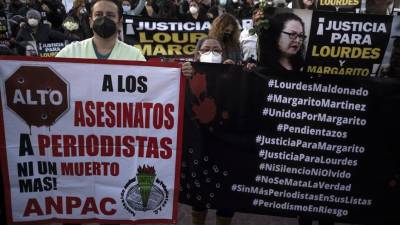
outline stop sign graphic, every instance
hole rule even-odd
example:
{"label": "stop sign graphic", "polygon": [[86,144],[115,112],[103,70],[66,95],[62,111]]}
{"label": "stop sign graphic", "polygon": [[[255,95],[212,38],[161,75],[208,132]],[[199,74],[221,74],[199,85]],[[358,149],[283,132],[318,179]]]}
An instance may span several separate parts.
{"label": "stop sign graphic", "polygon": [[69,104],[68,83],[62,79],[60,75],[59,75],[49,67],[39,66],[21,66],[5,81],[5,86],[7,102],[7,106],[23,119],[29,126],[50,126],[68,110]]}

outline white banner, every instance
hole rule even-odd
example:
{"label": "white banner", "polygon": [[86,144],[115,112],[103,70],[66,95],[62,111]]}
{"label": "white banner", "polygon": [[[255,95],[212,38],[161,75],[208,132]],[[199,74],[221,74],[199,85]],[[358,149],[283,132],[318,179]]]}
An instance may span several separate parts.
{"label": "white banner", "polygon": [[180,65],[155,63],[111,61],[51,59],[47,62],[40,59],[14,59],[0,58],[2,118],[4,126],[4,136],[1,141],[1,163],[4,180],[9,223],[20,224],[34,221],[67,222],[73,221],[80,222],[151,223],[175,223],[177,215],[178,179],[180,152],[182,121],[183,82],[180,77]]}

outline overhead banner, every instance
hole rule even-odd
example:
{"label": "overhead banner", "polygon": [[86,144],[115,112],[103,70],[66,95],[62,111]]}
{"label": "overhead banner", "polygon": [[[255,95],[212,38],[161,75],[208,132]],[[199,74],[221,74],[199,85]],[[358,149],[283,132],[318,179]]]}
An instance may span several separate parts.
{"label": "overhead banner", "polygon": [[400,126],[400,82],[390,79],[356,78],[331,76],[313,77],[300,73],[289,76],[272,73],[263,68],[253,73],[243,72],[240,67],[221,65],[197,64],[195,67],[197,74],[189,81],[191,93],[187,106],[188,116],[191,120],[185,121],[185,128],[190,129],[190,134],[185,133],[183,154],[181,182],[181,201],[198,207],[222,209],[231,211],[287,216],[300,215],[339,222],[355,223],[376,222],[370,224],[399,224],[400,196],[399,174],[400,170],[400,157],[397,133],[391,130]]}
{"label": "overhead banner", "polygon": [[174,64],[160,64],[137,62],[59,59],[48,61],[41,59],[13,59],[1,58],[1,106],[2,110],[1,125],[1,162],[5,193],[8,224],[30,224],[40,222],[94,222],[135,224],[140,223],[176,223],[178,193],[176,188],[180,164],[180,146],[181,140],[183,83],[181,79],[180,65]]}
{"label": "overhead banner", "polygon": [[197,41],[207,36],[208,31],[210,27],[210,21],[187,21],[175,20],[159,19],[129,16],[124,15],[124,23],[123,36],[124,42],[139,48],[146,57],[177,58],[192,58],[194,53],[195,48]]}

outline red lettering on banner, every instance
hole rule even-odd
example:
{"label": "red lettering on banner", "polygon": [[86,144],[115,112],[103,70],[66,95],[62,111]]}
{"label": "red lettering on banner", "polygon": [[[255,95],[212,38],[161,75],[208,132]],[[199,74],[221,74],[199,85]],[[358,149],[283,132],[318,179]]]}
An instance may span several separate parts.
{"label": "red lettering on banner", "polygon": [[85,122],[86,122],[86,125],[90,127],[95,126],[95,115],[92,111],[95,107],[95,106],[94,102],[90,101],[88,101],[85,105],[85,111],[87,115]]}
{"label": "red lettering on banner", "polygon": [[131,103],[96,102],[90,101],[85,102],[75,101],[74,126],[87,127],[106,127],[111,128],[116,127],[139,128],[170,129],[174,128],[174,119],[173,114],[175,106],[169,103],[165,105],[158,103],[143,102]]}
{"label": "red lettering on banner", "polygon": [[67,196],[66,199],[66,214],[72,214],[73,209],[75,208],[79,208],[81,205],[81,199],[78,197],[71,197]]}
{"label": "red lettering on banner", "polygon": [[59,157],[63,155],[62,154],[59,150],[60,147],[62,147],[60,143],[61,139],[61,135],[53,135],[51,141],[52,139],[52,148],[53,154],[51,154],[55,157]]}
{"label": "red lettering on banner", "polygon": [[140,157],[144,157],[144,143],[147,139],[147,137],[139,136],[137,137],[136,138],[137,142],[138,140],[138,156]]}
{"label": "red lettering on banner", "polygon": [[50,137],[45,135],[38,135],[38,141],[39,155],[44,156],[45,154],[45,152],[46,148],[50,147]]}
{"label": "red lettering on banner", "polygon": [[105,215],[114,215],[116,213],[116,209],[114,208],[109,209],[111,210],[107,210],[107,203],[109,203],[113,205],[117,204],[116,203],[116,201],[112,198],[103,198],[100,203],[100,208],[101,212]]}
{"label": "red lettering on banner", "polygon": [[144,122],[143,120],[143,116],[142,111],[143,113],[142,104],[140,104],[136,106],[135,109],[134,123],[134,127],[144,127],[143,122]]}
{"label": "red lettering on banner", "polygon": [[157,139],[153,137],[154,138],[150,137],[148,140],[147,152],[146,153],[146,158],[159,158],[158,149]]}
{"label": "red lettering on banner", "polygon": [[164,151],[160,151],[160,154],[161,158],[165,159],[169,159],[172,155],[172,150],[170,146],[168,146],[172,144],[172,140],[169,138],[164,137],[164,138],[161,139],[160,143],[161,147],[163,150]]}
{"label": "red lettering on banner", "polygon": [[123,146],[127,147],[123,149],[123,155],[126,157],[133,157],[135,155],[135,151],[134,144],[133,144],[135,140],[134,137],[130,136],[125,136],[123,139]]}
{"label": "red lettering on banner", "polygon": [[102,119],[104,116],[104,111],[103,106],[104,108],[104,103],[102,102],[96,102],[96,113],[97,123],[97,127],[104,127],[104,121],[103,123]]}
{"label": "red lettering on banner", "polygon": [[84,113],[83,106],[82,102],[79,101],[75,102],[75,103],[74,126],[85,126]]}
{"label": "red lettering on banner", "polygon": [[95,199],[93,197],[89,197],[85,202],[85,206],[84,204],[81,214],[84,215],[88,214],[88,212],[92,212],[96,214],[100,213],[99,212],[95,203]]}
{"label": "red lettering on banner", "polygon": [[35,214],[39,216],[43,215],[43,212],[41,208],[39,203],[38,203],[37,199],[29,199],[25,208],[24,213],[24,217],[31,216],[31,214]]}
{"label": "red lettering on banner", "polygon": [[164,121],[165,127],[167,129],[172,129],[174,126],[174,118],[172,114],[173,111],[174,113],[174,105],[172,104],[167,104],[165,107],[165,115],[167,119],[168,120]]}
{"label": "red lettering on banner", "polygon": [[65,176],[110,176],[108,175],[114,176],[118,176],[119,174],[120,169],[119,168],[119,164],[115,162],[80,162],[61,162],[61,174]]}
{"label": "red lettering on banner", "polygon": [[57,196],[56,198],[56,202],[53,198],[49,197],[47,197],[45,198],[46,212],[47,215],[52,214],[52,209],[54,209],[56,213],[61,214],[63,213],[63,205],[62,198],[61,196]]}
{"label": "red lettering on banner", "polygon": [[143,127],[148,128],[150,127],[150,112],[153,105],[152,103],[143,103],[143,107],[145,110],[145,126]]}
{"label": "red lettering on banner", "polygon": [[105,112],[107,116],[106,120],[105,118],[105,123],[107,127],[113,127],[115,123],[115,117],[113,112],[115,109],[115,105],[111,102],[106,102],[105,107]]}
{"label": "red lettering on banner", "polygon": [[132,157],[136,156],[142,158],[158,158],[167,159],[172,156],[172,151],[171,147],[172,143],[172,139],[168,137],[157,138],[159,137],[134,136],[126,136],[88,135],[89,136],[81,135],[72,135],[66,134],[64,135],[53,135],[49,136],[43,135],[38,135],[39,154],[42,156],[50,155],[54,157],[71,157],[82,156],[99,157],[97,156],[106,157]]}
{"label": "red lettering on banner", "polygon": [[[44,208],[46,215],[50,215],[54,213],[59,214],[66,214],[70,215],[75,212],[73,211],[80,210],[74,213],[78,213],[81,215],[86,215],[91,212],[97,214],[101,214],[110,216],[116,214],[115,204],[116,206],[116,200],[112,198],[108,197],[102,198],[98,205],[94,197],[89,197],[82,199],[78,197],[72,196],[65,196],[67,197],[57,196],[53,197],[49,196],[50,197],[45,197],[44,202],[45,203]],[[27,217],[35,215],[40,216],[44,215],[43,210],[36,198],[30,198],[27,203],[24,212],[24,217]]]}

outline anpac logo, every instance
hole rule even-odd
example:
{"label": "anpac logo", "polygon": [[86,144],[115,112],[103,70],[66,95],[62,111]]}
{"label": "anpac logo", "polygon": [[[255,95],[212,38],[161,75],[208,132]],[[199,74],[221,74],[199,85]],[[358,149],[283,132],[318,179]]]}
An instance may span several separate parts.
{"label": "anpac logo", "polygon": [[121,199],[126,210],[130,212],[135,217],[135,211],[148,211],[152,210],[156,214],[161,211],[167,202],[169,197],[169,194],[166,185],[160,180],[156,176],[156,172],[154,168],[149,166],[144,165],[143,167],[139,166],[138,171],[135,177],[128,181],[121,193]]}
{"label": "anpac logo", "polygon": [[5,85],[7,102],[7,106],[23,119],[29,126],[50,126],[68,110],[69,106],[68,84],[58,74],[48,67],[38,66],[21,66],[6,80]]}

